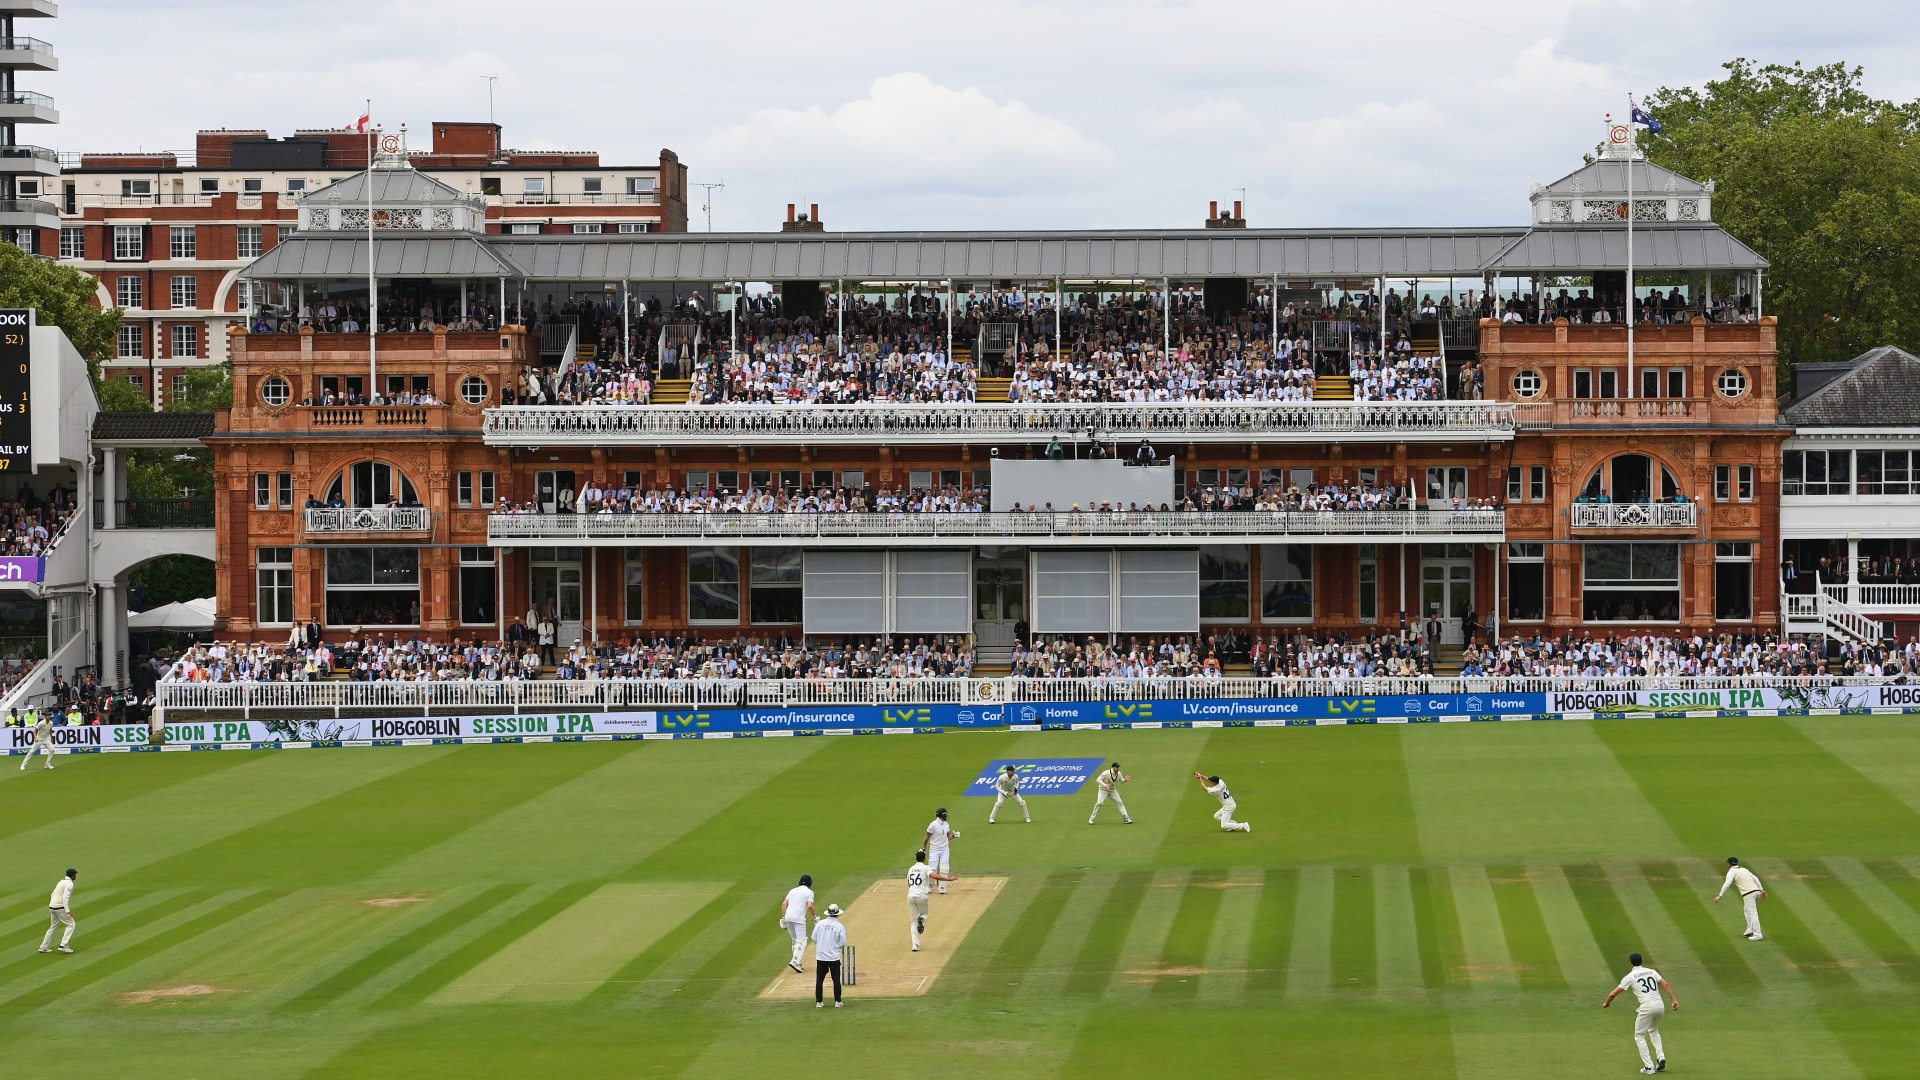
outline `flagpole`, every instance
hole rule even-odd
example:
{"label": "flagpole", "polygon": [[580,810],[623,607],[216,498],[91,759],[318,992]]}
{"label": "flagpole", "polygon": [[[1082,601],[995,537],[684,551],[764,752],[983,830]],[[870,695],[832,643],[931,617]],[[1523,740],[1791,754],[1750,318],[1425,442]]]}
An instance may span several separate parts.
{"label": "flagpole", "polygon": [[1636,397],[1635,352],[1635,325],[1633,235],[1635,209],[1633,199],[1633,166],[1637,149],[1637,133],[1632,110],[1638,106],[1630,108],[1628,131],[1628,149],[1626,165],[1627,178],[1626,287],[1627,355],[1627,398]]}
{"label": "flagpole", "polygon": [[[367,169],[365,178],[367,193],[368,284],[369,288],[368,330],[369,344],[369,383],[367,397],[369,402],[377,391],[378,382],[377,361],[378,306],[375,260],[374,201],[373,195],[374,131],[370,121],[367,128]],[[370,99],[367,99],[366,116],[371,117]]]}

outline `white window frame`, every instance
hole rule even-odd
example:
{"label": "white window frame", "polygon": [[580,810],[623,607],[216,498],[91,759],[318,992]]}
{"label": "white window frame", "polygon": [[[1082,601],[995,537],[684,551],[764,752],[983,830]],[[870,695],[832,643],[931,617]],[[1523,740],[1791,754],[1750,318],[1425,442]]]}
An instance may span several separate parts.
{"label": "white window frame", "polygon": [[572,232],[576,235],[596,235],[604,232],[604,224],[596,222],[576,222],[571,225]]}
{"label": "white window frame", "polygon": [[116,357],[120,359],[140,359],[145,357],[145,329],[144,325],[123,323],[118,329],[116,335]]}
{"label": "white window frame", "polygon": [[169,229],[169,259],[188,260],[197,259],[197,228],[192,225],[171,225]]}
{"label": "white window frame", "polygon": [[[171,348],[171,356],[175,358],[200,358],[200,326],[196,323],[177,323],[172,325],[169,340]],[[187,346],[183,351],[183,341]]]}
{"label": "white window frame", "polygon": [[193,310],[198,307],[197,288],[197,279],[193,274],[174,275],[170,278],[169,287],[170,310]]}
{"label": "white window frame", "polygon": [[125,309],[141,309],[145,308],[144,287],[144,279],[138,274],[122,274],[115,279],[115,296],[116,306]]}
{"label": "white window frame", "polygon": [[627,178],[626,190],[628,195],[658,198],[659,182],[658,177],[649,175],[647,176],[631,176]]}
{"label": "white window frame", "polygon": [[639,234],[651,232],[651,222],[620,222],[617,227],[617,233],[622,234]]}
{"label": "white window frame", "polygon": [[547,194],[545,177],[522,177],[522,194],[528,196],[543,196]]}
{"label": "white window frame", "polygon": [[64,260],[78,260],[84,258],[84,244],[85,236],[84,227],[67,226],[60,229],[60,258]]}
{"label": "white window frame", "polygon": [[[256,568],[256,589],[255,608],[256,626],[291,626],[293,622],[293,574],[292,551],[290,547],[255,548]],[[272,618],[268,617],[268,604],[264,602],[269,591],[274,594]],[[286,605],[284,613],[278,610],[283,597]]]}
{"label": "white window frame", "polygon": [[142,261],[144,257],[144,230],[142,226],[134,225],[113,225],[112,258],[116,261]]}
{"label": "white window frame", "polygon": [[202,196],[217,196],[220,192],[220,183],[218,177],[200,177],[199,182],[199,191]]}
{"label": "white window frame", "polygon": [[256,258],[262,256],[265,250],[264,239],[264,226],[256,225],[239,225],[236,230],[236,257],[241,258]]}
{"label": "white window frame", "polygon": [[507,222],[505,231],[510,235],[536,235],[540,233],[540,224],[536,222]]}

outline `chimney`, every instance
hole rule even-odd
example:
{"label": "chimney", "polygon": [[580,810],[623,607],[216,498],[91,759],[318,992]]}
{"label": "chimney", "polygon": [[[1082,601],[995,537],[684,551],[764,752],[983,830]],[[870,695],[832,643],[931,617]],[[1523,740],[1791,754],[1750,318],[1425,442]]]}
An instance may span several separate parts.
{"label": "chimney", "polygon": [[810,204],[810,214],[797,217],[795,216],[796,204],[789,203],[787,209],[787,220],[780,226],[783,233],[816,233],[824,231],[824,227],[820,221],[818,204]]}
{"label": "chimney", "polygon": [[1221,214],[1218,201],[1209,201],[1209,212],[1203,227],[1210,229],[1244,229],[1247,225],[1241,213],[1241,202],[1236,200],[1233,204],[1233,212],[1229,215]]}
{"label": "chimney", "polygon": [[1210,201],[1209,206],[1208,219],[1210,220],[1218,218],[1218,201]]}
{"label": "chimney", "polygon": [[1242,200],[1235,200],[1233,204],[1233,217],[1236,219],[1243,219],[1242,204]]}

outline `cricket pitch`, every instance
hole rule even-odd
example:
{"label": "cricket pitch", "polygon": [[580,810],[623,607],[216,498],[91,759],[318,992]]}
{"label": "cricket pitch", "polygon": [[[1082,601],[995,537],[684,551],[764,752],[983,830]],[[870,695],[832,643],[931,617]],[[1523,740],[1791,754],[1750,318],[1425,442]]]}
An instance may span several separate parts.
{"label": "cricket pitch", "polygon": [[[946,894],[934,893],[930,898],[928,918],[920,952],[912,951],[904,879],[891,875],[873,884],[846,908],[841,918],[849,943],[857,948],[858,984],[844,991],[850,997],[912,997],[928,993],[964,939],[1007,883],[1006,877],[963,877],[951,883]],[[810,953],[805,973],[799,975],[786,968],[758,995],[760,999],[803,1000],[814,996],[814,972]]]}

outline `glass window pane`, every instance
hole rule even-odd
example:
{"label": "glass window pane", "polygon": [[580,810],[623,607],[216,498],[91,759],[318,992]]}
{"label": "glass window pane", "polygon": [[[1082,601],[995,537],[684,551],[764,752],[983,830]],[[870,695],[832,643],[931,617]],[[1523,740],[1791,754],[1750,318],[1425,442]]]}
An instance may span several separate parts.
{"label": "glass window pane", "polygon": [[1631,544],[1588,544],[1584,546],[1585,570],[1585,580],[1590,583],[1597,582],[1616,582],[1629,580],[1631,576]]}

